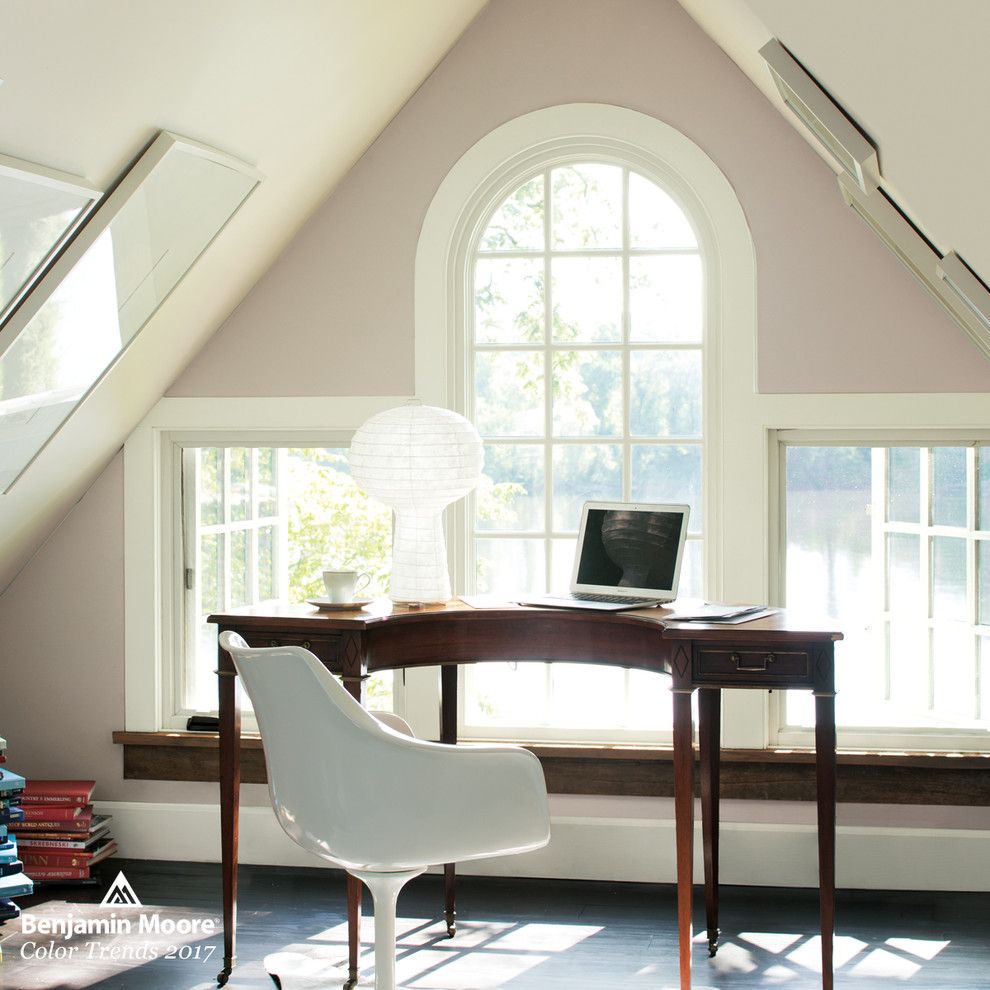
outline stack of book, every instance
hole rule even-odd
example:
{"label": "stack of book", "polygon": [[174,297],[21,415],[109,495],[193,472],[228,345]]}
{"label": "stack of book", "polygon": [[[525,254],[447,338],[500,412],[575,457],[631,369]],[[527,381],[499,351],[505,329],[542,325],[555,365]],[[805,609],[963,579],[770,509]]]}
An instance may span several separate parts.
{"label": "stack of book", "polygon": [[83,881],[92,879],[91,869],[115,853],[118,847],[109,833],[111,816],[94,814],[91,799],[95,783],[91,780],[31,780],[25,786],[21,800],[23,819],[14,826],[25,873],[35,881],[50,882]]}
{"label": "stack of book", "polygon": [[[25,874],[23,864],[19,858],[16,837],[8,830],[19,823],[22,813],[18,803],[25,785],[24,778],[0,765],[0,924],[19,915],[20,911],[13,899],[33,893],[33,881]],[[0,737],[0,764],[6,763],[6,740]]]}

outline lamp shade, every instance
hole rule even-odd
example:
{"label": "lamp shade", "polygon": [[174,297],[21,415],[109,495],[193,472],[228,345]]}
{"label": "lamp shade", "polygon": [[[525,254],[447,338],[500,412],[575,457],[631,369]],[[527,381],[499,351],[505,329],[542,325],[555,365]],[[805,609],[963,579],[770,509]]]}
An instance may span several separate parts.
{"label": "lamp shade", "polygon": [[353,479],[367,494],[395,509],[395,521],[390,598],[398,603],[426,603],[447,601],[451,593],[442,523],[443,508],[469,493],[478,483],[483,463],[483,445],[475,428],[465,417],[446,409],[411,402],[372,416],[357,430],[351,442],[349,458]]}

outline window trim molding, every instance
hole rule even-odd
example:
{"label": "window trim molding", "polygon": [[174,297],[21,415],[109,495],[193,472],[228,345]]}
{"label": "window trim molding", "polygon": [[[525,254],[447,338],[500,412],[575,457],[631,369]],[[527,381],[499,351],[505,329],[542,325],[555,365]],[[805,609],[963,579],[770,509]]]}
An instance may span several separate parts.
{"label": "window trim molding", "polygon": [[406,401],[409,396],[350,396],[334,397],[162,398],[130,435],[124,445],[124,653],[125,697],[124,726],[127,731],[157,731],[168,727],[174,708],[175,665],[178,657],[177,607],[173,576],[181,533],[176,525],[181,500],[177,452],[182,443],[202,445],[232,443],[248,445],[289,444],[293,446],[337,444],[356,430],[368,417]]}
{"label": "window trim molding", "polygon": [[[756,386],[755,345],[756,323],[755,249],[742,208],[727,178],[702,148],[671,126],[640,112],[608,104],[576,103],[550,107],[522,115],[491,131],[463,154],[442,181],[426,213],[417,247],[415,275],[415,350],[417,395],[423,400],[463,411],[464,395],[457,382],[463,375],[464,352],[459,334],[471,301],[465,297],[470,283],[462,277],[488,214],[524,177],[561,162],[573,162],[583,156],[625,164],[657,180],[677,200],[698,229],[699,247],[706,264],[705,406],[704,410],[706,518],[711,520],[705,549],[706,595],[722,597],[724,533],[720,532],[725,423],[730,417],[723,402],[722,360],[753,390]],[[466,568],[467,506],[462,502],[451,514],[451,573],[455,586],[468,586]]]}
{"label": "window trim molding", "polygon": [[[732,425],[756,388],[756,264],[754,243],[741,205],[728,179],[703,149],[674,127],[638,111],[606,104],[578,103],[550,107],[522,115],[496,128],[467,150],[443,179],[424,217],[416,255],[415,282],[415,328],[416,392],[423,400],[463,411],[464,395],[457,376],[463,377],[465,356],[460,333],[468,310],[470,281],[463,276],[487,216],[527,175],[584,156],[624,164],[659,182],[681,206],[695,226],[705,269],[706,319],[703,422],[706,536],[704,556],[705,594],[714,599],[750,597],[734,588],[756,586],[755,600],[766,596],[767,546],[766,518],[767,470],[754,478],[759,509],[754,518],[765,520],[754,542],[761,550],[737,580],[726,582],[726,563],[748,559],[733,546],[725,522],[723,478],[730,477],[733,463],[752,468],[749,452],[741,457]],[[726,746],[763,747],[767,739],[766,704],[753,693],[735,692],[726,701]],[[451,513],[448,547],[454,586],[469,587],[466,571],[469,503],[459,503]],[[763,443],[758,463],[767,465],[769,455]],[[732,367],[732,376],[722,376],[722,367]]]}

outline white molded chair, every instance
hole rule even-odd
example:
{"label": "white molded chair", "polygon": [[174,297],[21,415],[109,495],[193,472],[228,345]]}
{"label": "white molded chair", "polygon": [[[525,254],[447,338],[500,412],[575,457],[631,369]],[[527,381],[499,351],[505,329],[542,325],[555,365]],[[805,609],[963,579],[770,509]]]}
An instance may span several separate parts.
{"label": "white molded chair", "polygon": [[542,847],[549,841],[549,813],[544,775],[538,759],[525,749],[488,746],[455,747],[411,738],[387,726],[363,708],[309,650],[293,646],[253,649],[236,633],[223,632],[219,643],[231,656],[255,710],[266,757],[270,797],[281,827],[298,845],[348,871],[367,885],[375,903],[375,990],[395,990],[395,903],[403,885],[432,865],[524,852]]}

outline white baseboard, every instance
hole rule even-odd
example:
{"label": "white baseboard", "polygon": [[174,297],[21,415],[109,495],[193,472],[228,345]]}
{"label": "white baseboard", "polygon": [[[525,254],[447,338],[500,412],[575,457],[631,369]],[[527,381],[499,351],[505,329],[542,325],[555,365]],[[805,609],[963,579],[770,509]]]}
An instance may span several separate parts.
{"label": "white baseboard", "polygon": [[[837,884],[839,888],[903,890],[990,891],[990,830],[968,829],[841,826],[837,830]],[[465,874],[673,883],[675,878],[674,822],[666,819],[553,815],[550,845],[539,852],[471,863],[462,870]],[[817,840],[814,825],[722,822],[720,846],[720,881],[726,885],[817,887]],[[114,815],[113,830],[122,856],[138,859],[219,862],[219,809],[214,805],[125,802],[100,802],[98,811]],[[322,861],[300,849],[283,833],[269,807],[243,807],[240,814],[240,862],[246,864],[321,866]],[[695,881],[702,881],[700,824],[696,830]]]}

